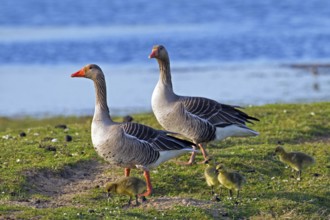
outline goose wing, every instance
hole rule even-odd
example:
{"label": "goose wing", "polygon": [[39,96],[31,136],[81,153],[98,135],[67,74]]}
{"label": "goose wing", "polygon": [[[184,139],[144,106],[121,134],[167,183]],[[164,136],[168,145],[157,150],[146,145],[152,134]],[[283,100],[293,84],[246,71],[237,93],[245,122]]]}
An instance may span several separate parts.
{"label": "goose wing", "polygon": [[245,127],[245,123],[254,123],[250,120],[260,121],[258,119],[250,116],[238,109],[240,106],[233,106],[219,103],[213,100],[201,97],[180,97],[179,101],[181,102],[184,107],[187,114],[193,115],[205,120],[218,127],[223,127],[234,124]]}
{"label": "goose wing", "polygon": [[156,151],[165,151],[186,149],[188,148],[192,149],[193,143],[188,141],[177,138],[171,135],[176,134],[171,132],[161,130],[157,130],[145,125],[140,124],[136,123],[123,123],[122,127],[126,135],[136,138],[136,141],[145,144],[150,148]]}

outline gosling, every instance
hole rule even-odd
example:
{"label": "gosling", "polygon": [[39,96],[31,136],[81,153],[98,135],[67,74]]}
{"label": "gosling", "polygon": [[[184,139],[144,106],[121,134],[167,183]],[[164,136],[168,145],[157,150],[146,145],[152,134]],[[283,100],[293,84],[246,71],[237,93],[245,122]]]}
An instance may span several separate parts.
{"label": "gosling", "polygon": [[301,152],[286,152],[284,148],[282,146],[278,146],[277,148],[276,146],[275,153],[280,156],[279,157],[280,161],[288,165],[293,169],[298,172],[298,176],[297,180],[301,180],[301,176],[302,170],[310,166],[315,163],[315,159],[313,157]]}
{"label": "gosling", "polygon": [[211,194],[213,197],[214,193],[215,195],[214,188],[219,186],[220,184],[218,180],[218,176],[216,168],[216,165],[212,165],[210,164],[210,160],[206,160],[205,162],[207,166],[204,171],[204,174],[206,182],[209,187],[211,187]]}
{"label": "gosling", "polygon": [[[106,190],[108,193],[108,197],[110,197],[112,193],[116,193],[122,195],[128,195],[129,197],[128,205],[130,206],[131,204],[132,198],[134,195],[136,202],[136,206],[140,205],[139,204],[138,199],[138,194],[140,194],[144,192],[146,188],[146,182],[136,177],[124,177],[116,182],[108,183],[106,186]],[[145,197],[141,199],[145,200]]]}
{"label": "gosling", "polygon": [[216,168],[218,175],[217,177],[219,182],[230,191],[229,192],[230,197],[233,197],[233,190],[237,191],[237,197],[235,198],[239,198],[239,193],[243,185],[246,181],[244,177],[240,174],[236,172],[229,172],[223,164],[220,164],[216,166]]}

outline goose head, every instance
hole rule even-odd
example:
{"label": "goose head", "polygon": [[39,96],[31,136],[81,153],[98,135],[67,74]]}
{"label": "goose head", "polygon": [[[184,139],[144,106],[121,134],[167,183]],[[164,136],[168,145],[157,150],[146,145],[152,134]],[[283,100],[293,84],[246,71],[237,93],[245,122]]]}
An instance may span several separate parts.
{"label": "goose head", "polygon": [[103,76],[103,73],[101,69],[98,65],[94,64],[88,64],[78,71],[72,74],[71,77],[81,77],[88,78],[93,80],[97,78],[99,76]]}
{"label": "goose head", "polygon": [[162,45],[157,45],[153,46],[151,54],[149,55],[149,59],[154,58],[161,60],[165,60],[168,59],[168,53],[164,46]]}

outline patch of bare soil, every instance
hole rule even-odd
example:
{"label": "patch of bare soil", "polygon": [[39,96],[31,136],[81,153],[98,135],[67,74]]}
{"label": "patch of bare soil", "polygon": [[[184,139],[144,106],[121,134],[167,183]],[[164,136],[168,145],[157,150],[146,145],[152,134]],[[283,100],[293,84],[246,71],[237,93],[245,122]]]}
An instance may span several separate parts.
{"label": "patch of bare soil", "polygon": [[184,206],[188,207],[189,206],[201,208],[205,210],[213,216],[213,218],[217,219],[221,218],[222,219],[226,219],[227,216],[228,218],[228,213],[226,212],[225,211],[221,204],[222,203],[212,201],[200,200],[190,198],[174,197],[157,197],[159,198],[155,198],[147,199],[149,200],[141,205],[141,206],[146,209],[150,209],[150,208],[154,209],[159,210],[159,211],[172,209],[178,206]]}
{"label": "patch of bare soil", "polygon": [[78,194],[83,194],[94,188],[103,187],[108,182],[113,181],[109,175],[105,175],[105,171],[111,169],[111,166],[99,162],[95,160],[81,162],[73,166],[67,166],[57,172],[51,171],[47,169],[27,171],[25,174],[27,177],[27,182],[29,186],[27,190],[32,194],[36,193],[50,197],[50,200],[31,199],[20,201],[11,201],[11,203],[38,208],[51,208],[63,206],[79,206],[79,204],[73,204],[72,199]]}

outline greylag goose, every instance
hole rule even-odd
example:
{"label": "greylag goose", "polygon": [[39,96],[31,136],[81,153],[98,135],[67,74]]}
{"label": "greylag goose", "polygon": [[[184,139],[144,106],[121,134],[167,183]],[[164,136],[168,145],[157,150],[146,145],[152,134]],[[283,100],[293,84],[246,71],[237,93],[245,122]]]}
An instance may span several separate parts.
{"label": "greylag goose", "polygon": [[315,159],[312,157],[304,153],[300,152],[286,152],[284,148],[282,146],[278,146],[277,148],[276,146],[275,153],[280,156],[279,157],[280,161],[290,166],[290,167],[298,172],[298,178],[296,179],[300,180],[301,176],[302,170],[310,166],[315,163]]}
{"label": "greylag goose", "polygon": [[[178,133],[191,140],[200,147],[204,158],[204,163],[207,159],[207,154],[202,144],[215,140],[221,140],[227,137],[235,137],[255,136],[259,133],[247,127],[246,123],[252,123],[252,120],[258,121],[258,119],[250,116],[238,109],[239,107],[219,103],[216,101],[202,97],[197,97],[181,96],[174,93],[171,78],[170,62],[168,53],[164,46],[156,44],[153,48],[149,58],[154,58],[158,61],[160,72],[159,80],[152,94],[152,109],[160,125],[167,130]],[[187,165],[192,165],[196,152],[193,152]]]}
{"label": "greylag goose", "polygon": [[136,206],[139,204],[138,199],[138,195],[145,191],[146,187],[146,182],[136,177],[125,177],[115,182],[109,183],[106,186],[106,190],[108,193],[108,197],[110,197],[112,192],[121,195],[128,195],[129,197],[128,205],[132,204],[131,203],[132,198],[134,195],[136,202]]}
{"label": "greylag goose", "polygon": [[129,176],[131,168],[140,168],[144,170],[144,175],[147,185],[147,192],[140,196],[149,196],[152,192],[152,187],[150,179],[149,169],[156,167],[160,164],[172,158],[177,157],[186,152],[192,152],[194,149],[191,142],[179,139],[171,136],[171,132],[156,130],[150,127],[141,124],[130,122],[122,123],[114,122],[109,115],[109,109],[107,104],[106,91],[106,84],[104,75],[100,67],[94,64],[89,64],[70,76],[73,77],[84,77],[93,80],[96,94],[96,99],[95,110],[92,122],[91,129],[92,143],[98,155],[102,157],[111,164],[125,168],[125,176]]}
{"label": "greylag goose", "polygon": [[244,177],[240,174],[236,172],[231,172],[226,169],[224,165],[220,164],[216,166],[216,169],[218,173],[218,180],[220,183],[222,185],[228,189],[231,198],[233,195],[233,190],[237,191],[237,199],[239,196],[239,192],[241,189],[241,188],[246,181]]}

